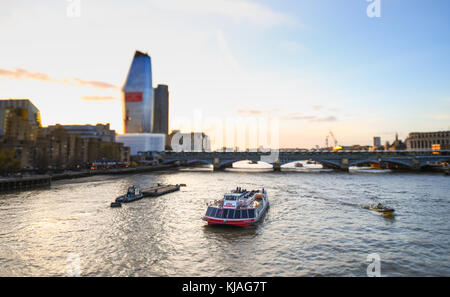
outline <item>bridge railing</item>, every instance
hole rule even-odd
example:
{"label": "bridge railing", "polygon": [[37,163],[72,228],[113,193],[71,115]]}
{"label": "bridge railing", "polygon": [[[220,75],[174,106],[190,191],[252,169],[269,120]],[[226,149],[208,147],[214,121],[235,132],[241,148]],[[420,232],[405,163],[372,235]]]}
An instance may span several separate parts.
{"label": "bridge railing", "polygon": [[[293,152],[289,151],[279,151],[278,154],[281,155],[330,155],[336,156],[349,155],[392,155],[412,156],[425,155],[450,155],[450,150],[442,150],[438,151],[428,150],[408,150],[386,151],[385,150],[369,151],[342,150],[338,151],[312,151],[297,151]],[[201,155],[205,156],[246,155],[270,155],[272,152],[257,152],[251,151],[245,152],[225,152],[221,151],[205,152],[180,152],[166,151],[161,154],[169,156],[171,155],[178,156],[184,156]]]}

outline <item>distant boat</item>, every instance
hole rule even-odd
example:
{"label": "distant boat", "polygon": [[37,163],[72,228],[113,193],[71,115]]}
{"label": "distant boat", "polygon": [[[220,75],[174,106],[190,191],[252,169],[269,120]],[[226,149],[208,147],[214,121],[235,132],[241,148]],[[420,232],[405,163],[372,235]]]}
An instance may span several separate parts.
{"label": "distant boat", "polygon": [[299,169],[306,170],[310,170],[310,169],[314,170],[319,169],[323,169],[323,167],[321,164],[314,161],[309,160],[307,161],[301,161],[294,163],[294,168]]}
{"label": "distant boat", "polygon": [[350,172],[370,173],[389,173],[393,171],[390,169],[377,168],[371,167],[367,167],[351,166],[349,169]]}
{"label": "distant boat", "polygon": [[368,206],[367,208],[373,211],[379,212],[384,214],[387,215],[391,215],[396,211],[392,208],[391,208],[384,206],[380,203],[376,203],[378,204],[373,204]]}

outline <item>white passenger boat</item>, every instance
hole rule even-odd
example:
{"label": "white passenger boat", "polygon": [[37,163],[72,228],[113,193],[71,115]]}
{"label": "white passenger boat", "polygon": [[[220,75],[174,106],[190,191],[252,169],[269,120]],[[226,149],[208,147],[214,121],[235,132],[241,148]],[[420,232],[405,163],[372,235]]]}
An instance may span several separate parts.
{"label": "white passenger boat", "polygon": [[202,219],[210,225],[229,225],[245,227],[257,223],[265,213],[269,206],[268,194],[264,189],[248,191],[240,188],[237,188],[229,193],[225,194],[223,198],[206,204],[208,207],[205,215]]}

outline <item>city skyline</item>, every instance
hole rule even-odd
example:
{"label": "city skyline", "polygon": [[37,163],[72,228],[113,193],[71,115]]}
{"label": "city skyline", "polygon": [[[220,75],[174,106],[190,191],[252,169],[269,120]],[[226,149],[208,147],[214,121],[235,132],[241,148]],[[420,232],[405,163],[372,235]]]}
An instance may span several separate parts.
{"label": "city skyline", "polygon": [[43,125],[64,124],[111,123],[111,128],[123,132],[120,89],[124,85],[132,54],[137,50],[149,53],[152,58],[154,82],[170,86],[170,129],[189,130],[176,125],[180,118],[192,118],[199,109],[204,115],[224,119],[229,116],[261,115],[266,114],[280,118],[280,147],[304,147],[323,146],[328,131],[332,130],[341,144],[371,144],[374,136],[380,136],[383,142],[394,140],[396,131],[403,140],[409,132],[441,131],[450,129],[450,86],[448,82],[450,61],[447,53],[450,47],[446,14],[450,4],[444,1],[436,1],[432,6],[420,1],[382,1],[381,18],[369,18],[366,13],[368,2],[360,0],[342,5],[329,1],[211,1],[134,1],[132,6],[115,1],[82,1],[79,16],[67,15],[68,2],[52,4],[8,1],[0,3],[0,31],[5,42],[0,49],[0,87],[2,98],[28,98],[41,110]]}

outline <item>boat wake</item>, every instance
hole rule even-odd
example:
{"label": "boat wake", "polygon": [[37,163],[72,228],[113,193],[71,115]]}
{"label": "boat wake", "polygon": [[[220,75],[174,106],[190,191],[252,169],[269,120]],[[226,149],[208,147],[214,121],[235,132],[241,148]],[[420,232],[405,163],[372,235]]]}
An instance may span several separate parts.
{"label": "boat wake", "polygon": [[374,196],[375,197],[352,197],[346,196],[348,197],[322,197],[321,199],[327,200],[328,201],[332,201],[339,204],[344,205],[355,207],[359,207],[365,209],[374,209],[378,203],[385,204],[383,200],[378,197]]}

